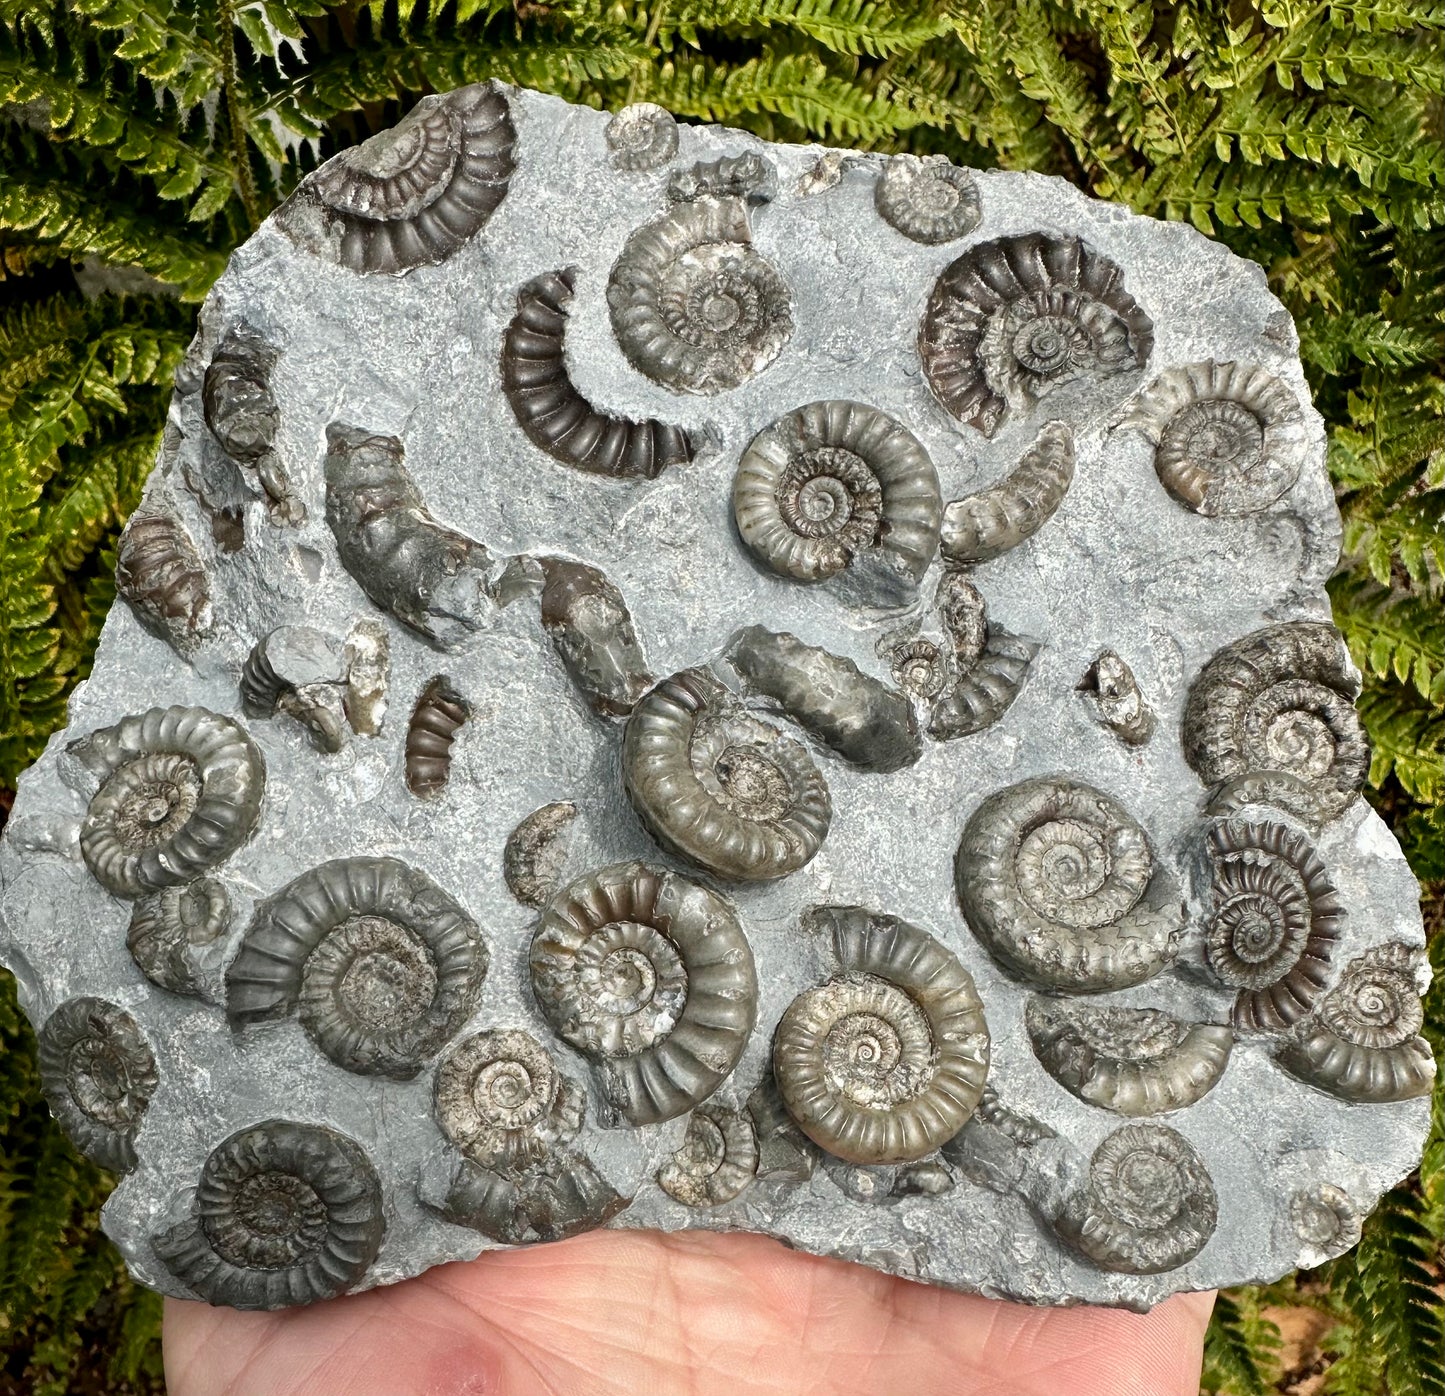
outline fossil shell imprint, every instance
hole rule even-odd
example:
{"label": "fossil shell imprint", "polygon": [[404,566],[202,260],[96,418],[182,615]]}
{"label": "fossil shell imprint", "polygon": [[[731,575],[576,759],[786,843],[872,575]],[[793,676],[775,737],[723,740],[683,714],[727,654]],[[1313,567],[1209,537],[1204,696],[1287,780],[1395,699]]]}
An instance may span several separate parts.
{"label": "fossil shell imprint", "polygon": [[456,734],[471,714],[470,705],[445,675],[437,675],[428,682],[419,696],[408,725],[405,743],[404,767],[405,783],[412,794],[422,799],[434,799],[442,793],[449,780],[452,757],[451,753]]}
{"label": "fossil shell imprint", "polygon": [[959,238],[976,229],[982,216],[978,188],[972,174],[940,156],[921,158],[899,154],[886,160],[875,186],[875,205],[881,218],[912,241],[933,246]]}
{"label": "fossil shell imprint", "polygon": [[1120,425],[1141,430],[1155,446],[1154,466],[1162,484],[1185,507],[1206,516],[1240,515],[1268,508],[1296,482],[1309,445],[1304,416],[1295,394],[1279,378],[1252,364],[1206,361],[1166,370],[1135,399]]}
{"label": "fossil shell imprint", "polygon": [[1156,864],[1146,833],[1114,799],[1095,788],[1060,777],[1035,777],[985,798],[966,824],[955,864],[959,901],[972,930],[998,960],[1015,975],[1042,986],[1077,992],[1095,992],[1122,988],[1145,981],[1163,969],[1176,954],[1183,918],[1176,881]]}
{"label": "fossil shell imprint", "polygon": [[640,372],[673,392],[711,395],[740,386],[772,364],[793,332],[792,294],[775,267],[753,248],[746,204],[739,198],[702,198],[679,204],[629,237],[611,272],[606,292],[614,334],[626,358]]}
{"label": "fossil shell imprint", "polygon": [[724,687],[702,670],[688,669],[660,682],[635,708],[624,733],[622,764],[626,791],[642,822],[662,846],[720,876],[743,881],[763,881],[782,877],[806,865],[820,848],[831,821],[831,796],[806,747],[741,710]]}
{"label": "fossil shell imprint", "polygon": [[1101,725],[1112,731],[1128,746],[1143,746],[1155,731],[1156,717],[1146,700],[1129,665],[1114,650],[1106,649],[1099,653],[1074,689],[1088,699],[1091,710]]}
{"label": "fossil shell imprint", "polygon": [[[486,82],[422,98],[396,126],[338,154],[306,179],[275,216],[278,225],[304,245],[359,273],[398,274],[448,259],[484,226],[505,196],[513,170],[516,135],[501,86]],[[324,232],[314,226],[318,204]]]}
{"label": "fossil shell imprint", "polygon": [[1010,411],[1025,410],[1057,387],[1081,377],[1106,378],[1144,367],[1155,339],[1152,321],[1124,287],[1121,268],[1078,238],[1031,233],[975,244],[942,271],[930,295],[918,341],[924,372],[938,400],[950,414],[991,438]]}
{"label": "fossil shell imprint", "polygon": [[158,1082],[155,1059],[145,1036],[130,1012],[94,996],[69,999],[54,1010],[38,1033],[38,1057],[41,1084],[51,1111],[79,1152],[112,1171],[127,1172],[137,1165],[133,1140]]}
{"label": "fossil shell imprint", "polygon": [[531,985],[541,1009],[559,1036],[589,1058],[605,1098],[633,1125],[672,1119],[705,1100],[736,1066],[753,1027],[757,1008],[757,985],[752,952],[734,912],[720,896],[680,876],[634,862],[612,865],[578,879],[557,894],[543,913],[531,944]]}
{"label": "fossil shell imprint", "polygon": [[1014,469],[1004,479],[980,492],[952,502],[944,508],[939,550],[952,563],[974,564],[995,558],[1031,537],[1055,514],[1073,479],[1075,458],[1073,429],[1064,422],[1047,422]]}
{"label": "fossil shell imprint", "polygon": [[524,818],[507,838],[503,854],[504,878],[511,893],[521,904],[541,908],[555,892],[565,860],[571,827],[578,813],[576,804],[563,801],[542,806]]}
{"label": "fossil shell imprint", "polygon": [[189,881],[230,856],[249,839],[259,819],[265,775],[263,758],[240,724],[203,708],[178,706],[130,715],[71,744],[71,752],[103,779],[81,824],[81,853],[95,878],[116,896],[131,898]]}
{"label": "fossil shell imprint", "polygon": [[1331,953],[1342,927],[1346,912],[1309,840],[1283,825],[1232,820],[1216,824],[1210,832],[1212,914],[1205,930],[1205,954],[1212,971],[1226,984],[1240,989],[1232,1014],[1234,1025],[1247,1032],[1285,1032],[1308,1013],[1328,982]]}
{"label": "fossil shell imprint", "polygon": [[931,705],[927,727],[928,735],[936,741],[952,740],[981,731],[999,720],[1018,697],[1041,644],[1031,638],[1013,635],[1002,627],[989,624],[985,646],[977,659],[965,667],[953,682]]}
{"label": "fossil shell imprint", "polygon": [[1123,1126],[1105,1138],[1091,1157],[1088,1182],[1055,1223],[1060,1234],[1102,1269],[1131,1274],[1156,1274],[1178,1268],[1199,1253],[1216,1230],[1219,1202],[1210,1174],[1193,1145],[1177,1131],[1156,1123],[1134,1123]]}
{"label": "fossil shell imprint", "polygon": [[115,580],[118,594],[128,602],[143,625],[183,655],[189,655],[212,630],[213,620],[210,582],[199,552],[183,524],[169,513],[151,511],[143,507],[130,516],[117,545]]}
{"label": "fossil shell imprint", "polygon": [[653,419],[639,421],[613,416],[591,405],[573,385],[564,357],[564,338],[576,269],[568,269],[545,274],[524,285],[518,294],[518,311],[505,332],[501,360],[502,387],[520,426],[535,445],[555,459],[580,471],[612,477],[656,478],[664,469],[691,461],[695,450],[687,430]]}
{"label": "fossil shell imprint", "polygon": [[230,927],[231,907],[224,886],[213,878],[203,877],[187,884],[167,887],[136,902],[127,933],[127,946],[136,964],[153,983],[174,993],[199,997],[209,997],[198,971],[196,953],[214,944]]}
{"label": "fossil shell imprint", "polygon": [[518,1245],[565,1239],[605,1224],[629,1205],[631,1199],[620,1195],[583,1153],[563,1147],[528,1169],[497,1171],[463,1160],[454,1175],[443,1205],[433,1208],[449,1222],[471,1228],[503,1244]]}
{"label": "fossil shell imprint", "polygon": [[662,1189],[679,1202],[698,1209],[720,1205],[740,1195],[753,1182],[759,1167],[759,1148],[756,1130],[749,1113],[705,1106],[692,1111],[683,1143],[658,1172],[657,1180]]}
{"label": "fossil shell imprint", "polygon": [[545,580],[540,599],[541,621],[568,673],[594,710],[605,716],[626,716],[655,681],[650,671],[627,604],[620,590],[596,567],[562,558],[543,558]]}
{"label": "fossil shell imprint", "polygon": [[477,926],[445,892],[419,871],[391,858],[354,857],[329,861],[301,875],[259,906],[226,975],[228,1017],[234,1029],[298,1014],[310,1038],[336,1065],[360,1074],[410,1079],[461,1027],[475,1007],[489,959]]}
{"label": "fossil shell imprint", "polygon": [[900,600],[917,587],[937,550],[942,509],[937,475],[925,449],[904,426],[880,410],[851,401],[828,400],[811,403],[779,418],[755,436],[740,460],[733,488],[734,517],[743,543],[764,566],[784,577],[807,583],[822,582],[864,558],[881,573],[880,582]]}
{"label": "fossil shell imprint", "polygon": [[1185,1108],[1203,1097],[1221,1078],[1230,1056],[1235,1036],[1229,1027],[1186,1022],[1160,1010],[1084,1004],[1034,997],[1026,1005],[1026,1023],[1035,1054],[1054,1079],[1082,1100],[1127,1116],[1147,1116]]}
{"label": "fossil shell imprint", "polygon": [[1290,1199],[1290,1219],[1301,1246],[1297,1262],[1299,1268],[1313,1268],[1348,1251],[1362,1238],[1362,1220],[1359,1210],[1347,1192],[1334,1184],[1325,1182],[1297,1190]]}
{"label": "fossil shell imprint", "polygon": [[830,931],[841,974],[797,997],[782,1016],[773,1041],[773,1067],[787,1110],[810,1139],[834,1156],[857,1165],[913,1162],[935,1151],[965,1124],[978,1102],[989,1066],[989,1037],[981,1003],[971,978],[953,953],[926,932],[902,920],[855,907],[821,907],[809,914],[813,925]]}
{"label": "fossil shell imprint", "polygon": [[[1246,776],[1261,777],[1254,796],[1307,818],[1337,819],[1354,800],[1369,769],[1369,745],[1353,704],[1360,687],[1339,632],[1328,623],[1292,622],[1258,630],[1216,652],[1192,684],[1181,723],[1185,758],[1208,787]],[[1298,782],[1305,781],[1309,796],[1302,802]],[[1280,773],[1286,779],[1270,782],[1271,774]]]}
{"label": "fossil shell imprint", "polygon": [[271,1119],[237,1131],[212,1150],[202,1170],[191,1217],[151,1238],[155,1254],[177,1278],[210,1303],[244,1309],[273,1309],[335,1297],[353,1288],[365,1276],[379,1250],[386,1228],[380,1182],[373,1166],[358,1143],[326,1126]]}
{"label": "fossil shell imprint", "polygon": [[1430,1045],[1420,1034],[1424,1011],[1416,985],[1415,967],[1422,953],[1393,942],[1372,948],[1348,964],[1334,988],[1320,1000],[1313,1014],[1297,1026],[1294,1037],[1281,1048],[1276,1058],[1281,1066],[1307,1083],[1346,1100],[1377,1103],[1399,1101],[1430,1094],[1436,1070]]}
{"label": "fossil shell imprint", "polygon": [[678,146],[678,131],[676,119],[664,108],[651,102],[640,102],[626,106],[613,115],[605,130],[605,139],[611,163],[619,169],[631,172],[646,172],[669,163],[676,154]]}

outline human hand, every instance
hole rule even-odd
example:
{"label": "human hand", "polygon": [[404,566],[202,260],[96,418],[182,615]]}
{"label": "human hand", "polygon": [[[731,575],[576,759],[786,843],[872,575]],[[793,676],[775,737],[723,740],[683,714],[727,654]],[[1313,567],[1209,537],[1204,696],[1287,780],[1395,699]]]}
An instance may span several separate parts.
{"label": "human hand", "polygon": [[255,1314],[168,1299],[163,1331],[169,1396],[865,1396],[1196,1396],[1212,1294],[1179,1295],[1145,1315],[1099,1308],[1041,1309],[958,1294],[789,1250],[768,1238],[744,1234],[597,1231],[562,1243],[488,1254],[472,1262],[435,1268],[408,1282],[300,1309]]}

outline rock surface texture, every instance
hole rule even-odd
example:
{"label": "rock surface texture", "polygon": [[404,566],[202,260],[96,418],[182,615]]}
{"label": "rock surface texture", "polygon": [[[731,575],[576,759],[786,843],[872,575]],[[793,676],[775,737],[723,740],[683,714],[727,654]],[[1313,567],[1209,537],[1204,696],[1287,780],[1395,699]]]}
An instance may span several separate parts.
{"label": "rock surface texture", "polygon": [[1042,177],[778,145],[638,107],[616,117],[486,85],[425,99],[394,129],[328,162],[231,259],[180,373],[159,464],[120,549],[120,596],[67,726],[24,779],[0,853],[0,952],[37,1027],[50,1105],[81,1149],[123,1175],[103,1218],[138,1278],[167,1293],[268,1308],[396,1281],[484,1249],[611,1227],[745,1229],[940,1285],[1043,1303],[1153,1304],[1174,1291],[1265,1279],[1347,1248],[1374,1203],[1419,1157],[1434,1066],[1418,1031],[1425,970],[1415,884],[1395,842],[1359,795],[1369,756],[1352,703],[1359,687],[1323,591],[1340,531],[1291,323],[1256,268],[1186,227],[1147,221]]}

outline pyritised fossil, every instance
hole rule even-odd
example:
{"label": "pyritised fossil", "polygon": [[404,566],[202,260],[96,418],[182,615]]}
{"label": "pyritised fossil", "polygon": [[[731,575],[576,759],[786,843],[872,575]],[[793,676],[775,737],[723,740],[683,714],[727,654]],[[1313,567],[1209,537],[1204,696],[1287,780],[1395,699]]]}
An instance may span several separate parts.
{"label": "pyritised fossil", "polygon": [[354,857],[330,861],[301,875],[260,905],[226,974],[228,1018],[236,1029],[297,1014],[316,1046],[341,1067],[357,1073],[409,1079],[461,1028],[475,1007],[488,962],[487,949],[475,924],[445,892],[419,871],[391,858]]}
{"label": "pyritised fossil", "polygon": [[959,238],[974,230],[980,221],[981,209],[977,185],[972,174],[937,156],[921,159],[906,154],[887,159],[875,185],[875,202],[879,215],[900,233],[914,241],[932,246]]}
{"label": "pyritised fossil", "polygon": [[1361,1240],[1362,1222],[1359,1210],[1345,1190],[1331,1183],[1322,1183],[1297,1190],[1290,1199],[1290,1218],[1301,1246],[1298,1261],[1300,1268],[1313,1268],[1344,1253]]}
{"label": "pyritised fossil", "polygon": [[1074,441],[1072,429],[1064,422],[1048,422],[1009,476],[979,493],[950,503],[944,508],[940,545],[944,557],[955,563],[978,563],[998,556],[1030,538],[1054,515],[1072,481],[1074,469]]}
{"label": "pyritised fossil", "polygon": [[386,1229],[381,1186],[373,1165],[357,1142],[326,1126],[271,1119],[237,1131],[211,1151],[202,1171],[189,1218],[152,1237],[154,1253],[186,1287],[209,1302],[244,1309],[272,1309],[334,1297],[354,1287],[366,1273],[379,1250]]}
{"label": "pyritised fossil", "polygon": [[375,736],[381,732],[388,703],[387,698],[390,676],[390,641],[385,625],[378,620],[365,618],[355,622],[348,634],[344,650],[346,680],[342,703],[347,722],[357,734]]}
{"label": "pyritised fossil", "polygon": [[504,878],[511,893],[520,903],[539,908],[548,901],[557,887],[566,853],[571,826],[577,815],[577,805],[564,801],[542,806],[523,819],[507,838],[503,856]]}
{"label": "pyritised fossil", "polygon": [[733,910],[718,894],[677,875],[635,862],[609,866],[574,881],[550,901],[534,934],[530,955],[532,985],[540,1008],[559,1035],[589,1059],[605,1098],[623,1118],[636,1126],[673,1118],[705,1100],[735,1067],[752,1030],[757,1009],[757,985],[751,949]]}
{"label": "pyritised fossil", "polygon": [[630,1199],[619,1194],[585,1154],[564,1147],[528,1169],[497,1171],[463,1160],[456,1168],[444,1200],[433,1209],[452,1223],[470,1228],[509,1246],[559,1240],[599,1227],[628,1206]]}
{"label": "pyritised fossil", "polygon": [[1012,634],[1000,626],[989,624],[985,645],[977,658],[962,669],[952,684],[931,705],[927,726],[928,735],[938,741],[952,740],[981,731],[999,720],[1018,697],[1040,645],[1038,641]]}
{"label": "pyritised fossil", "polygon": [[339,640],[312,627],[288,626],[275,628],[255,644],[242,669],[239,688],[247,716],[267,718],[280,712],[295,718],[306,728],[313,744],[322,752],[337,753],[345,743],[347,728],[342,684],[345,670],[344,646]]}
{"label": "pyritised fossil", "polygon": [[740,198],[753,205],[766,204],[776,197],[777,189],[776,171],[770,162],[755,152],[748,151],[732,156],[724,156],[712,161],[700,162],[674,172],[668,183],[668,197],[677,202],[689,202],[703,197],[718,198]]}
{"label": "pyritised fossil", "polygon": [[50,1109],[76,1147],[94,1162],[117,1172],[127,1172],[137,1165],[133,1139],[159,1081],[150,1044],[132,1015],[116,1005],[93,997],[76,997],[59,1005],[38,1033],[39,1077]]}
{"label": "pyritised fossil", "polygon": [[621,170],[632,172],[645,172],[669,163],[676,154],[678,145],[678,129],[674,117],[662,107],[653,103],[643,102],[624,107],[609,120],[605,133],[605,140],[611,163]]}
{"label": "pyritised fossil", "polygon": [[404,771],[407,788],[418,798],[433,799],[442,794],[450,778],[453,745],[457,733],[470,715],[470,704],[445,675],[438,675],[429,680],[418,697],[408,725],[405,747]]}
{"label": "pyritised fossil", "polygon": [[1093,712],[1100,724],[1112,731],[1128,746],[1143,746],[1155,731],[1156,717],[1145,698],[1129,665],[1113,650],[1107,649],[1100,652],[1074,689],[1088,699]]}
{"label": "pyritised fossil", "polygon": [[782,877],[806,865],[821,847],[831,820],[831,799],[826,784],[805,747],[772,726],[742,711],[720,683],[701,670],[691,669],[662,681],[636,706],[625,731],[622,756],[623,775],[628,797],[649,831],[666,848],[723,877],[744,881],[762,881]]}
{"label": "pyritised fossil", "polygon": [[542,559],[545,580],[540,599],[541,620],[568,672],[591,706],[603,716],[626,716],[655,681],[650,672],[628,608],[620,590],[597,567],[562,558]]}
{"label": "pyritised fossil", "polygon": [[991,438],[1010,411],[1025,411],[1063,384],[1082,378],[1101,380],[1144,368],[1154,344],[1153,320],[1125,289],[1122,268],[1078,238],[1031,233],[975,244],[941,272],[928,301],[918,342],[924,370],[936,397],[948,412]]}
{"label": "pyritised fossil", "polygon": [[758,1171],[759,1151],[756,1129],[747,1111],[731,1111],[705,1105],[693,1111],[683,1143],[658,1173],[658,1184],[674,1199],[696,1209],[716,1206],[736,1198],[752,1183]]}
{"label": "pyritised fossil", "polygon": [[174,515],[143,506],[131,516],[117,544],[116,583],[117,593],[130,604],[140,622],[183,654],[191,654],[212,629],[213,613],[210,584],[204,564],[186,528]]}
{"label": "pyritised fossil", "polygon": [[201,975],[199,959],[229,929],[231,918],[230,900],[222,884],[213,878],[201,877],[190,883],[167,887],[136,902],[127,934],[127,945],[137,965],[154,984],[176,993],[200,997],[210,997]]}

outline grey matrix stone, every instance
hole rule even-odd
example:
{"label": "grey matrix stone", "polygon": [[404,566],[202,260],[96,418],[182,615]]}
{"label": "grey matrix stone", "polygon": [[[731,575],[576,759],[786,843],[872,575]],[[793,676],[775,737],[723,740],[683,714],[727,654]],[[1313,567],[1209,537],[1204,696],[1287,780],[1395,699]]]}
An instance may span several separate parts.
{"label": "grey matrix stone", "polygon": [[1419,1157],[1434,1066],[1419,1031],[1426,972],[1415,885],[1394,840],[1359,795],[1369,756],[1353,704],[1359,686],[1324,595],[1340,531],[1291,323],[1258,270],[1186,227],[1147,221],[1048,178],[762,142],[642,106],[609,116],[496,85],[425,98],[396,128],[322,166],[231,260],[179,375],[159,464],[119,548],[119,602],[63,731],[25,778],[0,853],[0,952],[37,1027],[50,1105],[81,1149],[124,1175],[103,1216],[137,1278],[167,1293],[269,1308],[404,1279],[442,1262],[600,1227],[746,1229],[941,1285],[1043,1303],[1151,1305],[1175,1291],[1268,1279],[1347,1249],[1362,1218]]}

